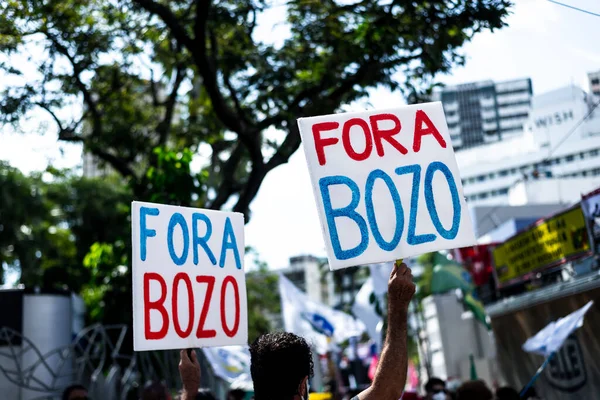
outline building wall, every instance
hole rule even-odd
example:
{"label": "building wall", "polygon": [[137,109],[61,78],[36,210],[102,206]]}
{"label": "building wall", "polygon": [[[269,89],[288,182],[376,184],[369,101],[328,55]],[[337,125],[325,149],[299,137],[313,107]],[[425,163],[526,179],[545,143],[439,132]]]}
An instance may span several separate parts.
{"label": "building wall", "polygon": [[311,300],[325,304],[331,307],[338,308],[352,304],[356,295],[366,280],[368,275],[360,272],[360,267],[333,271],[329,270],[325,260],[309,255],[300,255],[302,256],[291,257],[289,266],[278,271],[288,278],[294,285],[307,294]]}
{"label": "building wall", "polygon": [[585,92],[573,85],[535,97],[532,101],[532,110],[522,135],[496,143],[465,150],[457,153],[457,160],[463,184],[465,197],[470,205],[488,205],[509,204],[509,189],[522,180],[535,178],[534,173],[541,177],[548,176],[564,178],[594,178],[600,176],[600,109],[590,113],[589,98]]}
{"label": "building wall", "polygon": [[425,322],[425,336],[428,348],[424,353],[429,355],[432,375],[445,379],[454,377],[463,380],[469,380],[469,375],[464,376],[464,363],[469,361],[469,356],[473,355],[476,360],[492,360],[495,354],[494,343],[483,325],[475,320],[470,312],[466,312],[454,293],[430,296],[424,299],[422,303]]}
{"label": "building wall", "polygon": [[456,150],[465,149],[499,141],[505,138],[520,134],[524,124],[527,120],[531,102],[532,89],[531,80],[527,78],[504,82],[483,81],[444,88],[436,97],[443,103],[452,143]]}
{"label": "building wall", "polygon": [[600,187],[600,175],[583,178],[585,177],[574,178],[553,178],[523,181],[521,181],[509,189],[509,204],[514,205],[537,204],[549,203],[572,204],[581,200],[582,194],[588,193]]}
{"label": "building wall", "polygon": [[588,73],[589,86],[590,92],[594,94],[596,96],[600,96],[600,71],[595,71],[597,72],[592,72]]}

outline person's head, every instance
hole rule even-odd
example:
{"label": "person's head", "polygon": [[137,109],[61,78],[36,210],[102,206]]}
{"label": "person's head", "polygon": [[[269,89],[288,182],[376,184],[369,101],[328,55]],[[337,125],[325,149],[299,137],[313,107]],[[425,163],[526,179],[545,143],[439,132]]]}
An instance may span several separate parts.
{"label": "person's head", "polygon": [[520,400],[520,396],[518,392],[514,389],[510,387],[503,387],[496,390],[496,400]]}
{"label": "person's head", "polygon": [[463,384],[458,388],[457,393],[457,400],[493,400],[493,395],[491,391],[482,380],[477,380],[475,381],[470,381]]}
{"label": "person's head", "polygon": [[84,386],[77,384],[68,387],[64,390],[62,396],[62,400],[88,400],[87,394],[88,395],[87,389]]}
{"label": "person's head", "polygon": [[197,394],[195,398],[195,400],[216,400],[216,399],[210,390],[211,389],[200,389]]}
{"label": "person's head", "polygon": [[240,389],[233,389],[229,391],[227,395],[227,400],[242,400],[244,399],[246,394],[245,391],[244,391]]}
{"label": "person's head", "polygon": [[280,332],[266,334],[255,340],[250,347],[251,361],[251,371],[254,387],[255,400],[268,400],[272,399],[287,400],[308,399],[308,379],[313,375],[313,362],[310,347],[304,339],[291,333]]}
{"label": "person's head", "polygon": [[170,400],[170,396],[167,388],[163,383],[159,382],[148,382],[144,387],[141,394],[141,400]]}
{"label": "person's head", "polygon": [[438,400],[436,399],[444,400],[446,397],[446,383],[440,378],[433,377],[425,384],[426,398],[428,400]]}

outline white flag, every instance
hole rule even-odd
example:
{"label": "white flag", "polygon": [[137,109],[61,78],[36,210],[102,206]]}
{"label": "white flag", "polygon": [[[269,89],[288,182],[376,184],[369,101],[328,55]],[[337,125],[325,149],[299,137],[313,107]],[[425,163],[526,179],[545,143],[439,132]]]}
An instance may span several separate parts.
{"label": "white flag", "polygon": [[380,296],[386,294],[388,290],[388,284],[390,276],[394,264],[392,261],[387,263],[383,263],[373,264],[369,265],[370,275],[372,279],[372,287],[376,295]]}
{"label": "white flag", "polygon": [[522,347],[525,351],[543,355],[547,357],[554,352],[558,351],[562,346],[564,342],[572,332],[583,325],[583,320],[586,313],[593,304],[593,301],[589,301],[585,306],[574,312],[549,324],[535,335],[527,340]]}
{"label": "white flag", "polygon": [[381,333],[378,329],[379,324],[383,322],[382,317],[377,314],[375,310],[375,304],[371,302],[371,296],[376,297],[376,301],[381,301],[382,296],[377,296],[374,292],[373,277],[369,277],[357,294],[352,309],[353,314],[361,321],[363,322],[370,337],[374,340],[377,345],[377,349],[381,349]]}
{"label": "white flag", "polygon": [[279,275],[279,288],[281,299],[284,327],[286,331],[302,336],[315,346],[318,353],[323,354],[327,351],[327,337],[331,337],[334,342],[339,343],[352,337],[361,335],[365,330],[365,326],[359,321],[347,314],[333,309],[323,304],[310,300],[307,295],[296,287],[285,276]]}
{"label": "white flag", "polygon": [[240,388],[245,385],[251,385],[250,362],[251,360],[249,351],[246,346],[229,346],[225,347],[205,347],[201,350],[210,364],[215,374],[216,375],[230,384],[236,383]]}

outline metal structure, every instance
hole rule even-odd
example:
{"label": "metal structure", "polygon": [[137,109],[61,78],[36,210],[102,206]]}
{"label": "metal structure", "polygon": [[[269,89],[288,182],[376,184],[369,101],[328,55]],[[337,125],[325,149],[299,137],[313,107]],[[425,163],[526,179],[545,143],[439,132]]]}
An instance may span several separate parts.
{"label": "metal structure", "polygon": [[[117,392],[125,393],[129,390],[110,390],[111,385],[116,389],[126,389],[135,386],[135,368],[136,362],[135,357],[121,354],[120,350],[127,331],[127,326],[123,325],[104,326],[96,324],[83,329],[68,346],[57,348],[45,354],[41,353],[33,342],[12,329],[0,326],[0,341],[8,345],[0,347],[0,370],[9,381],[23,389],[41,393],[36,399],[53,399],[67,386],[74,382],[86,384],[92,393],[97,392],[104,398],[116,399]],[[22,361],[26,358],[36,360],[28,365]],[[120,375],[121,365],[127,365],[124,373]],[[113,392],[116,395],[106,397],[107,392]],[[120,388],[114,387],[117,382]]]}

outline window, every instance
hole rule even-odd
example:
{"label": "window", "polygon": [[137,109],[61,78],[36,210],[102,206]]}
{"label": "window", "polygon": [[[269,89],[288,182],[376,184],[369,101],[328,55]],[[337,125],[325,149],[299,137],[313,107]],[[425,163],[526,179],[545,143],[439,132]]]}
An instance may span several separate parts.
{"label": "window", "polygon": [[482,193],[481,192],[478,196],[479,199],[486,199],[488,197],[488,193],[486,192]]}
{"label": "window", "polygon": [[582,171],[581,175],[585,177],[589,174],[588,173],[587,171]]}
{"label": "window", "polygon": [[499,172],[499,174],[502,178],[503,177],[508,175],[508,170],[503,170]]}
{"label": "window", "polygon": [[516,168],[512,168],[510,171],[510,173],[514,175],[515,174],[517,173],[517,169]]}
{"label": "window", "polygon": [[500,195],[504,195],[508,193],[509,189],[508,188],[504,188],[499,190]]}
{"label": "window", "polygon": [[579,153],[579,157],[580,159],[584,159],[584,152],[580,152],[582,153]]}
{"label": "window", "polygon": [[600,84],[600,79],[598,78],[593,78],[591,81],[592,85],[596,85]]}
{"label": "window", "polygon": [[477,177],[477,181],[480,182],[485,181],[486,177],[487,176],[481,175]]}
{"label": "window", "polygon": [[491,173],[488,175],[490,179],[494,179],[495,177],[495,173]]}
{"label": "window", "polygon": [[557,165],[561,163],[561,158],[557,158],[555,159],[554,159],[552,163],[555,165]]}
{"label": "window", "polygon": [[593,157],[598,156],[599,152],[598,149],[594,149],[596,150],[591,150],[589,154]]}
{"label": "window", "polygon": [[565,162],[572,162],[574,160],[574,156],[572,155],[568,155],[570,156],[566,156],[565,160],[567,161]]}

